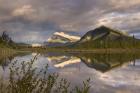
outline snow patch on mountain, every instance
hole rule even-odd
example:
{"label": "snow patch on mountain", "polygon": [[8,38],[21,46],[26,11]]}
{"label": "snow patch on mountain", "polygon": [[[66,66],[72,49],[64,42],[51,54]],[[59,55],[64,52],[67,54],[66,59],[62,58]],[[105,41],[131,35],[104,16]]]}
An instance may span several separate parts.
{"label": "snow patch on mountain", "polygon": [[63,32],[55,32],[54,35],[58,35],[66,38],[72,41],[76,41],[80,40],[80,37],[79,36],[75,36],[67,34]]}
{"label": "snow patch on mountain", "polygon": [[49,38],[48,38],[47,42],[56,43],[56,42],[59,43],[64,43],[71,42],[75,42],[79,40],[80,40],[81,37],[77,35],[78,36],[74,35],[71,35],[67,33],[63,32],[56,32]]}

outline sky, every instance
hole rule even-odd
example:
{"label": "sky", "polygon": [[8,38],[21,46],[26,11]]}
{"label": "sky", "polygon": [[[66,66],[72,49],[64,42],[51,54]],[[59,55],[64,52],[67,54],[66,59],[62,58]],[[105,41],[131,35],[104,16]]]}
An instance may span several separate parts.
{"label": "sky", "polygon": [[138,37],[140,36],[140,0],[0,0],[0,32],[3,32],[5,29],[13,39],[13,40],[17,42],[21,42],[34,43],[47,41],[47,40],[54,32],[58,31],[62,31],[66,32],[71,31],[81,33],[85,33],[102,25],[103,25],[116,29],[128,32]]}

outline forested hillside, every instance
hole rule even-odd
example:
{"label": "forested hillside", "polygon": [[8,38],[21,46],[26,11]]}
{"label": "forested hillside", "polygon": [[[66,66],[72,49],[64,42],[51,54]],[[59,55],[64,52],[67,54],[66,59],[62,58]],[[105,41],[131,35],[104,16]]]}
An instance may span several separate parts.
{"label": "forested hillside", "polygon": [[88,32],[77,42],[73,45],[71,46],[74,48],[88,49],[97,48],[140,48],[140,40],[135,38],[134,36],[130,36],[126,34],[121,31],[119,31],[103,26],[100,27],[95,29]]}

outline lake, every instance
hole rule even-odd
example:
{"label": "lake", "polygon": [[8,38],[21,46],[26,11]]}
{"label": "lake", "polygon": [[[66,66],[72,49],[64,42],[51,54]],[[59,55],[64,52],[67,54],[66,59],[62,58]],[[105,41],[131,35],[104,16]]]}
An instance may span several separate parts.
{"label": "lake", "polygon": [[83,81],[89,78],[91,79],[90,85],[91,87],[90,92],[93,93],[139,93],[140,89],[140,54],[129,54],[125,53],[119,54],[102,54],[82,53],[34,53],[29,53],[31,54],[14,55],[2,58],[0,58],[0,76],[2,76],[6,79],[8,79],[9,73],[9,67],[13,62],[17,61],[17,66],[20,67],[20,62],[25,61],[29,61],[36,55],[37,55],[37,59],[33,65],[33,67],[37,67],[39,69],[37,70],[44,68],[47,64],[49,65],[48,69],[49,73],[59,73],[60,77],[65,78],[69,81],[70,81],[72,85],[78,85],[80,86],[82,82]]}

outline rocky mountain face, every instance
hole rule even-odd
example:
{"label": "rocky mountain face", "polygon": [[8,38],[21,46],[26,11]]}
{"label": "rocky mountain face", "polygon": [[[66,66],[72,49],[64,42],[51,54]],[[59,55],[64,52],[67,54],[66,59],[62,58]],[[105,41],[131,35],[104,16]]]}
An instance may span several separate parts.
{"label": "rocky mountain face", "polygon": [[110,28],[108,27],[103,26],[99,27],[93,30],[89,31],[82,37],[81,38],[80,40],[75,43],[74,43],[72,47],[81,48],[87,48],[85,49],[89,48],[91,49],[94,48],[133,48],[140,45],[140,40],[135,38],[134,36],[130,36],[126,33],[116,30]]}
{"label": "rocky mountain face", "polygon": [[88,32],[81,38],[79,42],[82,42],[80,43],[89,41],[104,40],[108,40],[106,39],[114,40],[118,40],[123,38],[127,38],[130,37],[126,34],[128,33],[125,33],[111,29],[107,27],[103,26],[102,26],[98,28],[97,28],[94,30],[92,30]]}

